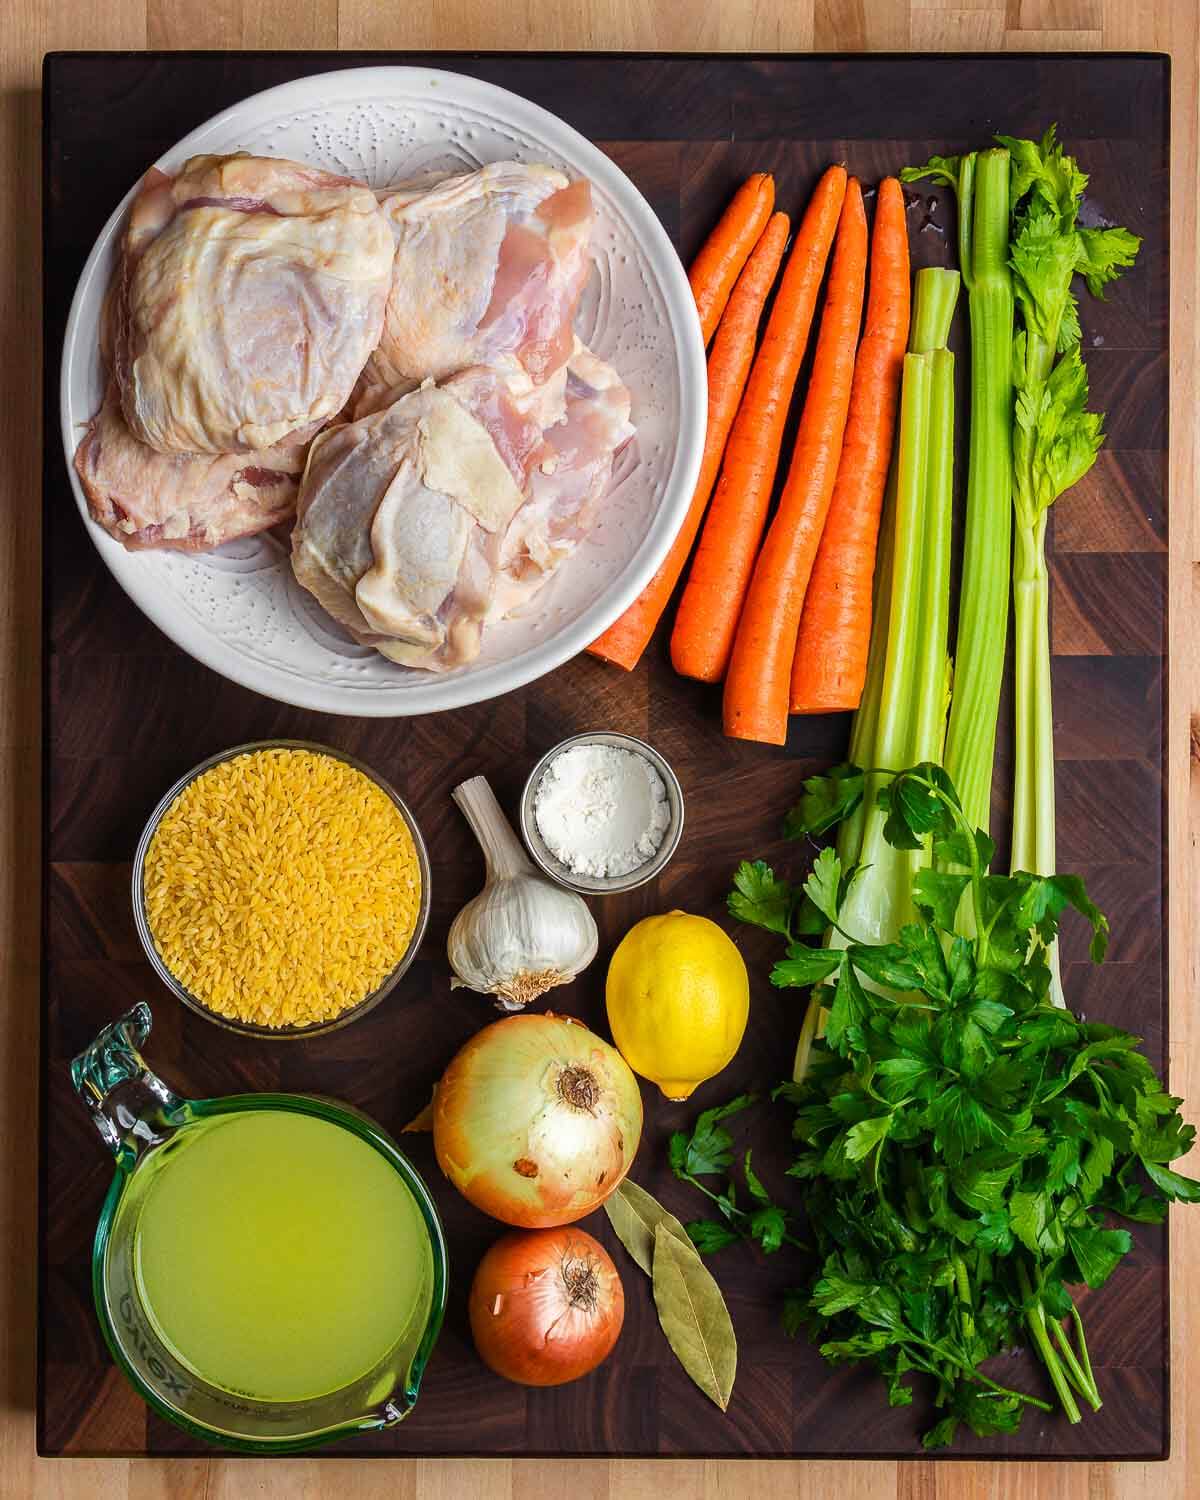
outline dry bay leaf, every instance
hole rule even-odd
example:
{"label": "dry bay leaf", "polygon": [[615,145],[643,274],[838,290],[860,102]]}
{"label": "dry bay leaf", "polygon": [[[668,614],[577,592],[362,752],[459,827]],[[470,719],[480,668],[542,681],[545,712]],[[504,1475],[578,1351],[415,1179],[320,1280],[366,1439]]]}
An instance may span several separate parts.
{"label": "dry bay leaf", "polygon": [[684,1247],[695,1254],[694,1248],[679,1220],[671,1214],[648,1192],[626,1177],[604,1203],[606,1213],[617,1235],[633,1259],[647,1275],[652,1275],[655,1230],[658,1224],[663,1224],[672,1236]]}
{"label": "dry bay leaf", "polygon": [[684,1250],[664,1222],[655,1226],[652,1271],[653,1294],[663,1332],[687,1374],[724,1412],[727,1408],[736,1375],[737,1354],[736,1335],[718,1284],[692,1248]]}

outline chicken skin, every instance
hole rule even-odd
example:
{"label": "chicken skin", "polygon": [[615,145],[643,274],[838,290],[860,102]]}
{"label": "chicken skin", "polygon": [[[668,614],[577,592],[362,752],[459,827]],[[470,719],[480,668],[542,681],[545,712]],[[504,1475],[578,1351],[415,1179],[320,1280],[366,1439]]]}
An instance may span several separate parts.
{"label": "chicken skin", "polygon": [[226,453],[263,450],[309,437],[342,408],[380,336],[393,259],[392,235],[374,194],[362,184],[297,162],[240,155],[192,157],[174,179],[154,168],[147,174],[132,208],[124,242],[115,345],[115,370],[126,420],[133,438],[160,452]]}
{"label": "chicken skin", "polygon": [[110,383],[101,410],[90,422],[73,460],[93,519],[130,550],[157,547],[205,552],[233,539],[259,533],[291,517],[307,452],[304,445],[274,448],[255,453],[216,454],[160,453],[135,439],[126,423],[115,383]]}
{"label": "chicken skin", "polygon": [[630,437],[629,396],[613,370],[578,344],[570,363],[539,386],[512,355],[495,366],[470,368],[436,387],[430,382],[352,423],[331,428],[315,439],[301,489],[292,558],[296,578],[355,638],[403,665],[441,671],[468,664],[479,654],[485,625],[529,601],[584,537],[611,474],[613,455]]}
{"label": "chicken skin", "polygon": [[397,244],[382,337],[365,373],[365,383],[385,391],[405,380],[444,379],[460,371],[513,356],[536,384],[546,381],[565,364],[573,345],[572,321],[589,268],[588,245],[592,216],[590,186],[584,178],[573,182],[549,166],[496,162],[472,173],[420,185],[398,187],[381,194],[381,205]]}

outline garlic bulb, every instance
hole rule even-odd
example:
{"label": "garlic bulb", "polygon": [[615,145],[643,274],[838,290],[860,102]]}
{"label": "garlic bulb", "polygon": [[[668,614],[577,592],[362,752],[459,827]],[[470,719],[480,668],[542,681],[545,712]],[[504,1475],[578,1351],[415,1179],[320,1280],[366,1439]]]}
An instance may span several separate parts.
{"label": "garlic bulb", "polygon": [[553,987],[569,982],[593,960],[598,948],[598,930],[584,899],[537,872],[509,825],[485,777],[474,777],[458,786],[452,793],[482,848],[488,870],[484,889],[459,912],[450,929],[447,947],[454,987],[461,985],[496,996],[500,1009],[518,1010]]}

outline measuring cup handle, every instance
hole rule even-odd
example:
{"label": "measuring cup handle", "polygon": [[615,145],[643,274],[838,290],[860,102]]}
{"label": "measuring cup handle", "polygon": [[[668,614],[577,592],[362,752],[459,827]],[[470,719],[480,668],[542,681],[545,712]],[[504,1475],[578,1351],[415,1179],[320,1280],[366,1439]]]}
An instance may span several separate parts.
{"label": "measuring cup handle", "polygon": [[145,1148],[162,1143],[186,1119],[187,1105],[146,1065],[138,1049],[150,1033],[152,1022],[151,1010],[141,1001],[120,1018],[102,1030],[93,1042],[71,1062],[71,1076],[76,1092],[90,1112],[96,1128],[122,1168],[130,1168]]}

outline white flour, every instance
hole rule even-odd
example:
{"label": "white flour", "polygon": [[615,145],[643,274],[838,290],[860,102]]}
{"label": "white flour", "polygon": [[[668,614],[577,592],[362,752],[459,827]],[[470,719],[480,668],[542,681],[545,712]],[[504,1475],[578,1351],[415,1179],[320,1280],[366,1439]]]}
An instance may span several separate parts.
{"label": "white flour", "polygon": [[663,841],[671,816],[664,781],[652,764],[636,752],[599,744],[580,744],[563,751],[550,764],[539,783],[534,806],[536,826],[549,849],[572,873],[597,878],[623,876],[638,868],[654,855]]}

